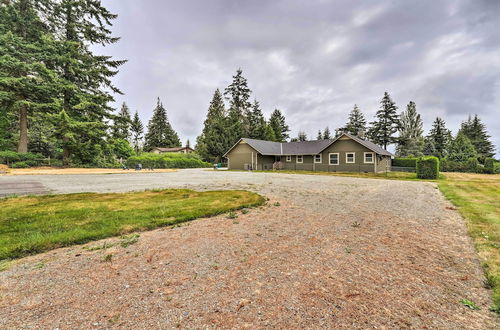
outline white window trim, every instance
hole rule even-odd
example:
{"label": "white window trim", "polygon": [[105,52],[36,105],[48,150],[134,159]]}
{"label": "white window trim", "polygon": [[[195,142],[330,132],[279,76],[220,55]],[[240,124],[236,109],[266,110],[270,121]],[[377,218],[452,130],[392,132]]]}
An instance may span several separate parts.
{"label": "white window trim", "polygon": [[291,162],[292,160],[292,156],[288,155],[287,157],[286,155],[286,162]]}
{"label": "white window trim", "polygon": [[[364,163],[367,164],[373,164],[375,159],[375,157],[374,152],[364,152]],[[372,161],[370,162],[366,161],[366,156],[367,154],[371,154],[372,156]]]}
{"label": "white window trim", "polygon": [[[322,163],[322,154],[318,154],[314,155],[314,163],[318,164],[319,162],[319,164]],[[319,161],[317,161],[316,156],[319,156]]]}
{"label": "white window trim", "polygon": [[[346,164],[354,164],[355,162],[355,152],[347,152],[345,153],[346,161],[345,159]],[[353,159],[352,161],[348,161],[348,155],[351,154],[353,155]]]}
{"label": "white window trim", "polygon": [[[303,155],[296,155],[296,163],[298,163],[302,164],[304,159],[303,157],[304,157]],[[299,156],[300,156],[300,162],[299,160]]]}
{"label": "white window trim", "polygon": [[[329,165],[339,165],[340,161],[340,157],[339,153],[329,153],[328,159],[329,163]],[[332,164],[331,161],[331,156],[332,154],[336,154],[337,156],[337,162],[336,164]]]}

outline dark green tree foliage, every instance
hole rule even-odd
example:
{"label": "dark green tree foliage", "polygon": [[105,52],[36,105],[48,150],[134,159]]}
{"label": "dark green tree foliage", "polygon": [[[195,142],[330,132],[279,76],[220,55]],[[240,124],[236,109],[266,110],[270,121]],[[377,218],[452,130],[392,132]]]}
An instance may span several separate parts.
{"label": "dark green tree foliage", "polygon": [[[49,1],[41,0],[14,0],[0,2],[0,107],[2,111],[0,118],[0,124],[2,129],[1,138],[11,139],[17,137],[17,148],[19,152],[28,152],[28,116],[35,117],[37,113],[53,110],[56,106],[50,96],[54,94],[56,74],[53,68],[49,64],[56,56],[54,40],[49,33],[49,28],[40,18],[41,14],[50,11]],[[18,120],[18,125],[7,124],[5,121]],[[10,114],[16,113],[15,117]]]}
{"label": "dark green tree foliage", "polygon": [[397,139],[394,135],[398,129],[399,123],[399,119],[397,113],[397,106],[386,91],[382,100],[380,109],[376,112],[376,121],[371,122],[371,126],[368,133],[369,137],[373,142],[382,146],[386,149],[389,144],[396,143]]}
{"label": "dark green tree foliage", "polygon": [[477,158],[477,153],[473,145],[467,136],[463,132],[459,132],[455,138],[451,142],[449,145],[447,159],[452,161],[461,162],[465,162],[472,158]]}
{"label": "dark green tree foliage", "polygon": [[264,140],[269,141],[275,141],[277,140],[276,135],[272,127],[272,126],[267,123],[265,127],[265,131]]}
{"label": "dark green tree foliage", "polygon": [[331,139],[332,139],[332,138],[329,127],[327,126],[324,130],[323,132],[322,139],[326,140]]}
{"label": "dark green tree foliage", "polygon": [[156,107],[153,112],[153,115],[151,119],[148,124],[148,130],[145,139],[144,150],[149,151],[156,147],[180,147],[181,143],[179,138],[177,134],[173,129],[169,121],[168,121],[166,109],[163,106],[159,98],[158,98]]}
{"label": "dark green tree foliage", "polygon": [[355,103],[354,107],[349,114],[348,121],[343,129],[345,132],[355,136],[364,137],[366,130],[366,120],[363,114]]}
{"label": "dark green tree foliage", "polygon": [[415,157],[422,156],[425,142],[423,136],[423,123],[420,114],[417,113],[415,103],[411,100],[405,111],[403,111],[400,117],[399,133],[398,144],[396,148],[396,154],[400,157]]}
{"label": "dark green tree foliage", "polygon": [[464,134],[470,141],[475,148],[479,156],[483,158],[493,157],[495,149],[494,146],[490,140],[491,136],[487,132],[485,125],[476,114],[473,118],[469,117],[467,121],[462,122],[460,132]]}
{"label": "dark green tree foliage", "polygon": [[436,156],[436,149],[432,138],[428,137],[424,137],[424,144],[423,149],[422,151],[425,156]]}
{"label": "dark green tree foliage", "polygon": [[129,140],[131,133],[131,118],[130,111],[128,107],[124,101],[118,114],[118,115],[113,118],[114,123],[112,129],[111,136],[115,139]]}
{"label": "dark green tree foliage", "polygon": [[322,140],[323,139],[323,135],[321,131],[322,130],[318,130],[317,140]]}
{"label": "dark green tree foliage", "polygon": [[416,164],[416,170],[417,178],[424,179],[439,179],[439,167],[440,160],[436,157],[428,156],[426,157],[421,157],[417,159]]}
{"label": "dark green tree foliage", "polygon": [[249,125],[248,137],[255,139],[265,140],[266,130],[266,125],[267,125],[260,107],[259,101],[255,100],[247,116],[248,121]]}
{"label": "dark green tree foliage", "polygon": [[187,139],[185,147],[187,148],[191,148],[191,144],[189,139]]}
{"label": "dark green tree foliage", "polygon": [[300,131],[298,132],[297,141],[307,141],[307,136],[305,132],[304,131]]}
{"label": "dark green tree foliage", "polygon": [[218,88],[214,93],[214,94],[209,106],[207,116],[204,122],[203,130],[201,135],[197,137],[196,144],[196,151],[204,160],[212,162],[218,162],[222,160],[222,156],[232,145],[233,137],[226,130],[227,120],[225,116],[225,108],[223,98]]}
{"label": "dark green tree foliage", "polygon": [[432,128],[429,133],[428,137],[433,144],[435,151],[434,157],[435,156],[443,159],[446,155],[446,151],[449,143],[451,139],[451,132],[446,128],[444,119],[437,117],[433,124]]}
{"label": "dark green tree foliage", "polygon": [[138,153],[140,150],[141,142],[143,137],[144,129],[143,125],[140,119],[137,111],[136,111],[132,120],[130,127],[135,152]]}
{"label": "dark green tree foliage", "polygon": [[288,134],[290,130],[287,124],[286,124],[284,115],[282,114],[280,110],[276,109],[272,112],[272,113],[269,120],[269,124],[271,127],[275,135],[275,141],[280,142],[285,142],[289,138],[289,134]]}
{"label": "dark green tree foliage", "polygon": [[238,69],[236,73],[233,77],[232,83],[225,89],[224,94],[230,105],[227,118],[226,119],[227,130],[226,134],[228,134],[230,141],[234,144],[242,137],[248,137],[249,129],[248,114],[252,105],[249,102],[251,91],[248,87],[247,80],[242,74],[242,70]]}

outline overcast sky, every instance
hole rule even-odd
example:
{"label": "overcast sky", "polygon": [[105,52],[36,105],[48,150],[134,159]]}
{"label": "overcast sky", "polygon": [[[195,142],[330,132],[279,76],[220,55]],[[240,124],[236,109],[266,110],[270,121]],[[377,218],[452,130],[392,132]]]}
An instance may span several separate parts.
{"label": "overcast sky", "polygon": [[389,91],[401,111],[413,100],[424,119],[424,127],[427,132],[436,116],[443,117],[454,133],[468,114],[478,114],[486,124],[496,146],[500,144],[500,0],[361,1],[346,0],[336,1],[317,0],[297,1],[246,1],[216,0],[206,1],[120,0],[103,2],[108,9],[119,15],[112,29],[121,42],[106,48],[106,53],[128,61],[114,80],[125,95],[116,97],[118,103],[125,101],[133,111],[137,110],[146,126],[159,95],[167,110],[170,121],[184,143],[189,138],[192,144],[202,128],[209,102],[216,88],[225,89],[237,68],[241,67],[256,100],[260,102],[267,117],[275,107],[283,111],[294,136],[303,129],[310,138],[315,138],[319,129],[329,126],[332,130],[344,124],[348,113],[356,102],[370,122],[385,91]]}

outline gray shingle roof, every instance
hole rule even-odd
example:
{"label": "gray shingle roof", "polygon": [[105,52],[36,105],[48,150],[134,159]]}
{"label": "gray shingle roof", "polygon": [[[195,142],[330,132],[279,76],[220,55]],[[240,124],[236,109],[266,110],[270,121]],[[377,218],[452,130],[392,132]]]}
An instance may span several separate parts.
{"label": "gray shingle roof", "polygon": [[[276,155],[280,156],[289,155],[313,155],[321,152],[336,141],[339,138],[344,135],[350,138],[378,154],[382,155],[393,156],[393,154],[382,148],[374,143],[346,133],[343,134],[332,140],[318,140],[312,141],[290,142],[284,142],[284,143],[244,138],[240,139],[247,143],[258,152],[263,155]],[[233,146],[224,156],[235,147]]]}

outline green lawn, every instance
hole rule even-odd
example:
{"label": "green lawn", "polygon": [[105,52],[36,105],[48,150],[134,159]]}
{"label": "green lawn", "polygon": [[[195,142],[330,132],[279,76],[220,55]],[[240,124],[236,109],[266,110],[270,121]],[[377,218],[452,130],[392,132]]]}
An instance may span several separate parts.
{"label": "green lawn", "polygon": [[57,248],[137,231],[146,230],[190,220],[201,217],[211,216],[242,208],[264,204],[264,198],[257,194],[245,191],[215,191],[199,192],[181,189],[168,189],[155,191],[99,194],[95,193],[86,193],[0,199],[0,260],[17,258]]}
{"label": "green lawn", "polygon": [[500,312],[500,175],[492,175],[460,173],[445,173],[446,180],[440,180],[438,185],[444,196],[450,200],[457,208],[467,221],[468,231],[474,241],[476,249],[481,259],[489,285],[493,290],[493,298],[494,304],[493,308],[496,312]]}

